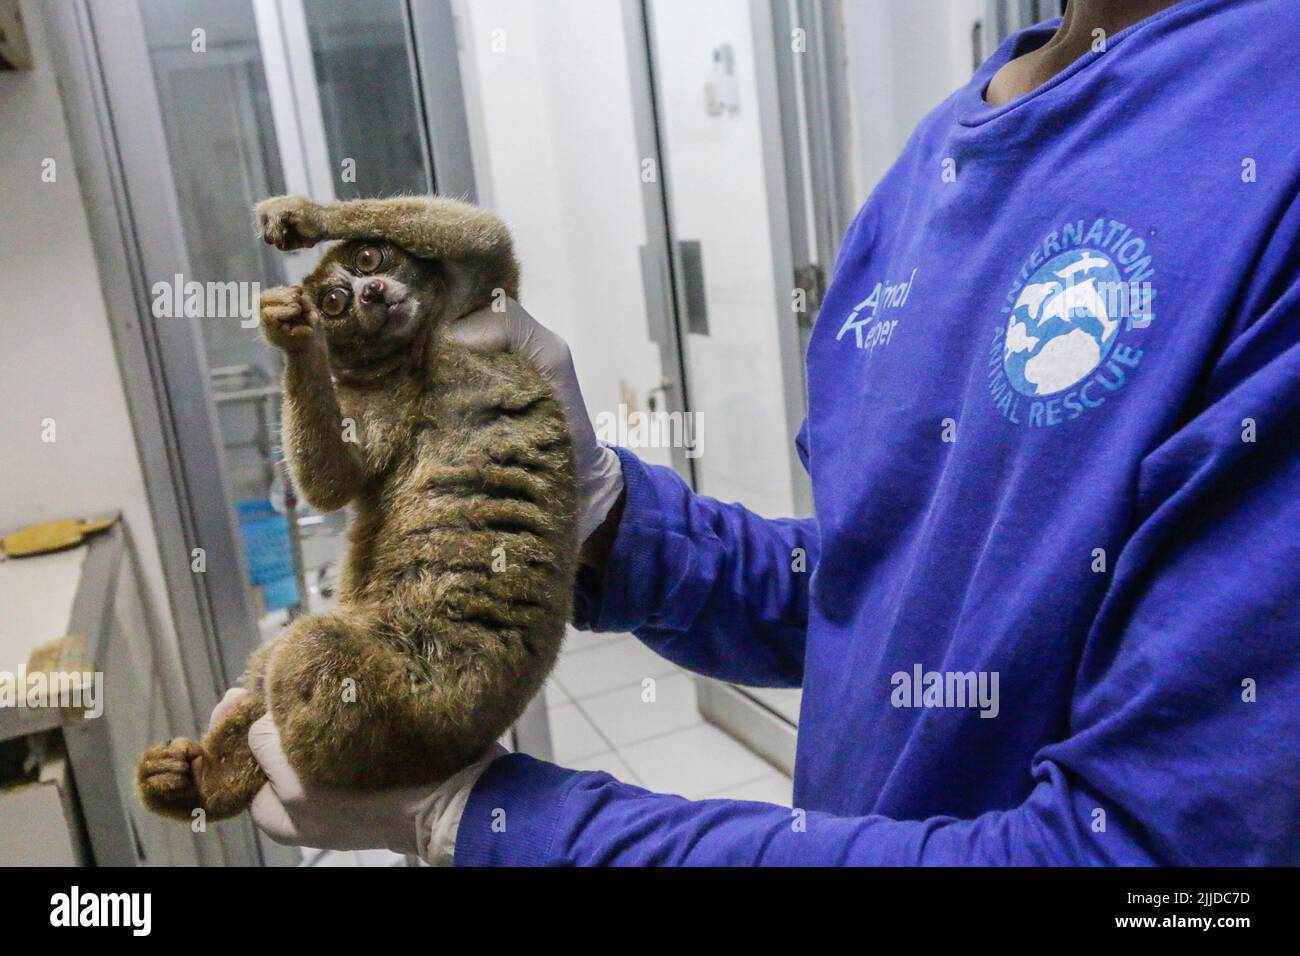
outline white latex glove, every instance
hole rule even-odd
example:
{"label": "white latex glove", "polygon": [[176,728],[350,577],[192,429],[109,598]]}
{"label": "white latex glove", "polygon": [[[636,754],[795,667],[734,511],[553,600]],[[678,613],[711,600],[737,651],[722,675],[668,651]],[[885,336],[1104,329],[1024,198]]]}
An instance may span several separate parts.
{"label": "white latex glove", "polygon": [[[453,864],[457,829],[474,785],[493,760],[507,752],[496,743],[484,757],[437,786],[423,786],[383,791],[308,790],[288,762],[270,714],[253,723],[248,734],[253,755],[270,781],[257,794],[250,809],[255,824],[279,844],[337,850],[386,849],[399,854],[416,855],[435,867]],[[214,720],[248,692],[238,689],[229,691],[213,712]]]}
{"label": "white latex glove", "polygon": [[448,332],[450,340],[479,351],[513,351],[528,358],[549,381],[564,409],[571,433],[579,483],[579,543],[584,542],[603,521],[624,490],[620,459],[614,451],[598,442],[578,383],[569,347],[565,341],[539,323],[514,299],[506,299],[504,311],[498,312],[489,307],[461,318],[451,325]]}

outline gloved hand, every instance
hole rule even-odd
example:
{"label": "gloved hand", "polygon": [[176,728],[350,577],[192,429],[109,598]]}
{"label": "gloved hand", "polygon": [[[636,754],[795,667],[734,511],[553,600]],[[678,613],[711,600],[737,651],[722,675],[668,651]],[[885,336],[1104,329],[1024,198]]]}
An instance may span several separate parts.
{"label": "gloved hand", "polygon": [[[270,714],[253,723],[248,736],[253,755],[269,780],[255,798],[250,810],[255,824],[279,844],[338,850],[386,849],[399,854],[416,855],[434,866],[452,865],[458,828],[473,786],[492,761],[507,752],[496,743],[484,757],[440,784],[383,791],[350,792],[324,789],[308,791],[288,761]],[[213,721],[248,692],[238,689],[229,691],[213,712]]]}
{"label": "gloved hand", "polygon": [[614,451],[598,442],[579,387],[569,347],[564,340],[540,324],[515,300],[507,298],[505,311],[498,312],[489,307],[461,318],[450,326],[448,334],[451,341],[479,351],[513,351],[529,359],[549,381],[564,409],[571,433],[577,466],[579,502],[579,543],[583,543],[604,520],[623,492],[623,482],[620,460]]}

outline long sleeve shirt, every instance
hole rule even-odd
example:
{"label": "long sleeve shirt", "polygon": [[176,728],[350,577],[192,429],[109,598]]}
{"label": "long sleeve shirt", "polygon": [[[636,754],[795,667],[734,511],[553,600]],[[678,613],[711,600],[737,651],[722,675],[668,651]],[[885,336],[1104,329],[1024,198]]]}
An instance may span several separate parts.
{"label": "long sleeve shirt", "polygon": [[996,69],[1050,37],[1055,23],[1018,34],[921,126],[850,228],[808,351],[809,417],[797,441],[814,485],[815,520],[772,521],[692,492],[676,474],[622,453],[627,505],[602,584],[580,594],[580,624],[628,632],[690,670],[740,684],[803,687],[793,807],[725,800],[690,801],[516,755],[496,761],[476,785],[461,823],[455,858],[462,864],[1300,864],[1300,168],[1300,74],[1277,51],[1300,49],[1300,4],[1278,0],[1187,0],[1117,35],[1037,90],[996,108],[982,94]]}

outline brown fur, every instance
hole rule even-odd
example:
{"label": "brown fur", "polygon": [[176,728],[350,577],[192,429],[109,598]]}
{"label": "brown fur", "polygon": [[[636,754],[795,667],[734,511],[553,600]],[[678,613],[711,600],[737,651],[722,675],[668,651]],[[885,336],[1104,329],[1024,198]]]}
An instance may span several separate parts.
{"label": "brown fur", "polygon": [[[182,739],[150,749],[141,759],[137,777],[145,804],[158,813],[188,821],[198,808],[212,821],[242,812],[265,781],[247,744],[248,727],[270,708],[290,762],[308,786],[369,789],[438,782],[473,761],[514,722],[553,666],[569,616],[577,547],[574,463],[564,413],[541,374],[513,352],[476,353],[446,343],[445,324],[504,295],[517,296],[518,270],[505,226],[476,207],[438,198],[366,200],[320,205],[295,196],[262,202],[257,209],[264,239],[284,250],[341,238],[302,287],[271,290],[262,296],[263,334],[286,354],[284,439],[299,491],[324,511],[352,504],[351,543],[335,612],[298,620],[254,655],[241,682],[250,695],[198,743]],[[372,277],[405,291],[414,306],[409,315],[352,301],[346,314],[332,321],[321,310],[329,288],[355,283],[356,255],[366,248],[383,250],[384,267]]]}

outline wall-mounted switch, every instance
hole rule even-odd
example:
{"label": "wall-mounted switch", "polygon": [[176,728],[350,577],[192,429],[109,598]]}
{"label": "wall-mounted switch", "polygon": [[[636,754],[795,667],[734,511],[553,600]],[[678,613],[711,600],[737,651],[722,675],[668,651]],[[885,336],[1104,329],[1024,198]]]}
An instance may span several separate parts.
{"label": "wall-mounted switch", "polygon": [[706,110],[709,116],[733,115],[740,111],[739,87],[735,74],[735,64],[734,51],[730,44],[725,43],[715,48],[712,54],[713,66],[712,78],[705,85]]}

